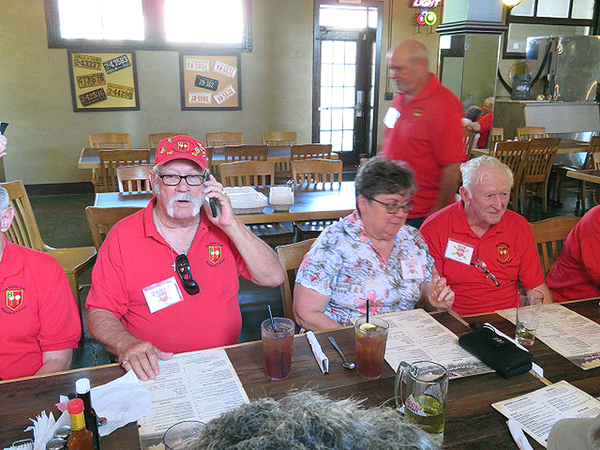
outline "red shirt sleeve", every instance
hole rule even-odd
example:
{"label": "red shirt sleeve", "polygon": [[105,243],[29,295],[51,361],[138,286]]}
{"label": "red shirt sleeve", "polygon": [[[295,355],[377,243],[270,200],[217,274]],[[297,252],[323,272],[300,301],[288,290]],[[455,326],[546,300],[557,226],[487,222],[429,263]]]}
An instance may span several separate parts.
{"label": "red shirt sleeve", "polygon": [[434,151],[437,159],[442,167],[454,163],[466,161],[466,156],[464,152],[463,137],[464,135],[461,120],[463,115],[462,106],[456,97],[447,91],[444,107],[440,109],[438,117],[439,125],[436,130]]}

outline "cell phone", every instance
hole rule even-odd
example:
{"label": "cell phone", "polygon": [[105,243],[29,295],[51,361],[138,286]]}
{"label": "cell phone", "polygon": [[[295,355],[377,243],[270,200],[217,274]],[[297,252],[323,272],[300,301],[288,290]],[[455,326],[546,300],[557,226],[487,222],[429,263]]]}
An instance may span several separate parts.
{"label": "cell phone", "polygon": [[0,122],[0,134],[4,135],[4,133],[9,124],[10,123],[4,122]]}
{"label": "cell phone", "polygon": [[[216,218],[218,214],[219,210],[219,204],[216,198],[209,198],[207,197],[213,218]],[[207,169],[204,174],[204,180],[205,182],[210,180],[210,173]]]}

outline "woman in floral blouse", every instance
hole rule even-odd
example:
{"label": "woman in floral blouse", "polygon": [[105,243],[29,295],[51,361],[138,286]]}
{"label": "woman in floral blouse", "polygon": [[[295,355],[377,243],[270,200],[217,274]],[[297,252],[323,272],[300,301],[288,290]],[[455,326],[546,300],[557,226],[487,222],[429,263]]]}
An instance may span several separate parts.
{"label": "woman in floral blouse", "polygon": [[294,312],[298,323],[309,330],[327,330],[350,324],[350,319],[366,314],[366,300],[369,300],[370,314],[379,314],[422,307],[427,310],[445,310],[450,308],[454,300],[454,292],[446,284],[446,280],[438,276],[426,244],[418,230],[404,223],[413,205],[411,198],[417,190],[413,172],[401,163],[380,158],[370,160],[360,168],[355,181],[357,208],[353,213],[325,229],[305,256],[297,274],[294,295]]}

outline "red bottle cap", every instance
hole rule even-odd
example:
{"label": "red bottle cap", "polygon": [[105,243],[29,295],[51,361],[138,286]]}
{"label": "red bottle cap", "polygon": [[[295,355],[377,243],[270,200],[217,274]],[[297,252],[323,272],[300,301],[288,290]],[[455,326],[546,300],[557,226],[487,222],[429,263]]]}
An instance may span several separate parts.
{"label": "red bottle cap", "polygon": [[84,405],[83,400],[79,398],[76,398],[68,401],[67,408],[69,414],[78,414],[83,412],[84,410]]}

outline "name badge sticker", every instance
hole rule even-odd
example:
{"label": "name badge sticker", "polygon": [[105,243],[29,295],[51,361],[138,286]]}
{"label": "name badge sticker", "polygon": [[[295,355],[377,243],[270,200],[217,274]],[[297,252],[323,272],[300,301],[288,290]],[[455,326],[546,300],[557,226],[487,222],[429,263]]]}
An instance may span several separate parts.
{"label": "name badge sticker", "polygon": [[167,279],[143,288],[143,293],[150,311],[152,313],[160,310],[184,300],[182,294],[175,278],[175,275]]}
{"label": "name badge sticker", "polygon": [[424,277],[423,263],[418,259],[412,258],[407,259],[402,259],[401,261],[402,273],[403,279],[408,280],[419,279],[423,279]]}
{"label": "name badge sticker", "polygon": [[449,259],[468,265],[470,264],[474,250],[474,248],[465,244],[455,241],[449,238],[448,241],[444,256]]}
{"label": "name badge sticker", "polygon": [[383,122],[386,127],[390,129],[393,129],[397,121],[400,116],[400,112],[395,108],[394,107],[390,107],[384,117]]}

